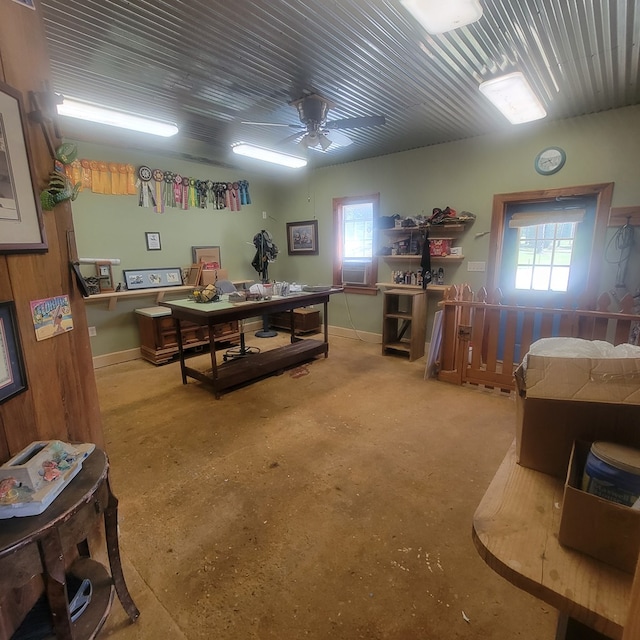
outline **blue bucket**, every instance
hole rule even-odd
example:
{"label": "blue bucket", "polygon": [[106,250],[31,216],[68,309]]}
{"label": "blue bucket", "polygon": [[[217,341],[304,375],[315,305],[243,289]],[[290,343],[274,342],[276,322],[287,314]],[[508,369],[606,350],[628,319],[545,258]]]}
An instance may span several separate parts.
{"label": "blue bucket", "polygon": [[582,489],[591,494],[633,508],[640,509],[640,450],[615,443],[603,442],[594,442],[587,458],[583,478]]}

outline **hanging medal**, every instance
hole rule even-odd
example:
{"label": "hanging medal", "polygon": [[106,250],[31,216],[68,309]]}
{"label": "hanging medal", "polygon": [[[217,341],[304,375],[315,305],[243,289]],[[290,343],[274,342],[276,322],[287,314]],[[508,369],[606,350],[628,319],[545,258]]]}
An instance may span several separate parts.
{"label": "hanging medal", "polygon": [[127,195],[136,195],[138,191],[137,184],[135,177],[135,168],[132,164],[127,164],[126,167],[127,179],[126,177],[127,189]]}
{"label": "hanging medal", "polygon": [[229,209],[231,209],[231,191],[233,187],[233,184],[229,182],[225,186],[226,189],[225,194],[225,207]]}
{"label": "hanging medal", "polygon": [[175,174],[170,171],[164,171],[164,182],[163,189],[164,201],[166,206],[175,207],[176,205],[174,194],[174,182]]}
{"label": "hanging medal", "polygon": [[247,180],[239,180],[240,196],[240,200],[241,204],[246,205],[252,204],[251,202],[248,190],[249,184]]}
{"label": "hanging medal", "polygon": [[152,170],[152,175],[154,182],[155,193],[154,200],[154,211],[157,213],[164,213],[164,198],[163,194],[164,178],[164,171],[157,169]]}
{"label": "hanging medal", "polygon": [[152,170],[147,166],[141,166],[138,170],[138,180],[136,184],[139,188],[139,198],[138,205],[149,208],[151,199],[155,207],[155,203],[150,183],[152,176]]}
{"label": "hanging medal", "polygon": [[214,183],[211,179],[206,181],[207,197],[208,202],[207,204],[210,202],[213,206],[215,209],[215,198]]}
{"label": "hanging medal", "polygon": [[107,163],[102,161],[98,163],[99,172],[100,176],[99,178],[101,185],[101,189],[100,193],[107,194],[111,194],[111,175],[109,171],[109,167]]}
{"label": "hanging medal", "polygon": [[120,176],[117,163],[108,163],[108,169],[110,176],[110,195],[119,195]]}
{"label": "hanging medal", "polygon": [[190,181],[188,177],[182,177],[182,209],[186,211],[189,207],[189,183]]}
{"label": "hanging medal", "polygon": [[230,210],[233,211],[240,211],[240,203],[238,189],[239,186],[237,182],[234,182],[229,190],[229,194]]}
{"label": "hanging medal", "polygon": [[182,177],[179,173],[174,176],[174,186],[173,184],[174,200],[177,206],[181,206],[182,202]]}

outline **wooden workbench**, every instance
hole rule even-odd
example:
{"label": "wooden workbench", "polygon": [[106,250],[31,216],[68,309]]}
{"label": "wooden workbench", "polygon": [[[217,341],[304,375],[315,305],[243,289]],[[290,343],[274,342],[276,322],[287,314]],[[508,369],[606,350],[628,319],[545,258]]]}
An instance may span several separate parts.
{"label": "wooden workbench", "polygon": [[[266,376],[292,366],[309,360],[318,355],[328,356],[329,345],[328,338],[328,303],[330,295],[343,291],[339,287],[325,291],[293,293],[287,296],[275,296],[269,300],[265,300],[231,303],[227,301],[219,301],[211,303],[199,303],[189,300],[176,300],[159,303],[170,309],[176,324],[181,371],[183,384],[187,384],[187,378],[191,377],[213,388],[216,397],[220,397],[222,391]],[[215,345],[214,334],[214,327],[222,323],[242,320],[286,311],[291,312],[297,308],[310,306],[316,304],[323,304],[324,327],[323,340],[298,338],[293,330],[294,325],[292,312],[291,326],[292,330],[290,344],[217,365],[215,348],[210,348],[211,366],[211,375],[206,374],[186,365],[181,335],[181,322],[185,321],[207,326],[210,336],[210,345]]]}
{"label": "wooden workbench", "polygon": [[[595,559],[560,545],[558,535],[564,486],[562,481],[546,474],[517,465],[514,444],[508,452],[476,511],[473,521],[473,538],[479,553],[491,568],[515,585],[553,606],[562,614],[557,638],[587,638],[586,631],[571,631],[586,627],[604,635],[591,637],[606,637],[618,640],[623,637],[623,628],[627,619],[633,577]],[[568,627],[565,636],[562,627]]]}

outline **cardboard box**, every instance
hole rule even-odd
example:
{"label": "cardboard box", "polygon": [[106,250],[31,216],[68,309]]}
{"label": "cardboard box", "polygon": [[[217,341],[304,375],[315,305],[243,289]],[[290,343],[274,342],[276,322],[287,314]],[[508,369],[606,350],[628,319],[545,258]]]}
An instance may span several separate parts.
{"label": "cardboard box", "polygon": [[515,372],[517,396],[516,451],[519,464],[564,479],[574,440],[607,440],[640,448],[640,359],[630,358],[609,359],[571,358],[528,355],[525,362]]}
{"label": "cardboard box", "polygon": [[450,254],[451,244],[451,238],[431,238],[429,241],[429,248],[430,256],[446,256]]}
{"label": "cardboard box", "polygon": [[640,550],[640,511],[587,493],[581,490],[582,477],[591,442],[576,441],[571,456],[565,485],[558,538],[560,543],[582,552],[630,574],[634,574]]}
{"label": "cardboard box", "polygon": [[204,286],[211,284],[215,284],[216,280],[228,280],[228,271],[224,269],[218,269],[210,270],[202,269],[201,275],[200,284]]}

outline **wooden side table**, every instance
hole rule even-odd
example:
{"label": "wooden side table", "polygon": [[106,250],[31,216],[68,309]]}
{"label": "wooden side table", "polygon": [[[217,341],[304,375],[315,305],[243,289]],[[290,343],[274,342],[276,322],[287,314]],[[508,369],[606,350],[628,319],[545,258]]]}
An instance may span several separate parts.
{"label": "wooden side table", "polygon": [[515,442],[504,459],[475,513],[473,520],[473,538],[478,552],[492,569],[512,583],[559,610],[560,616],[556,639],[587,640],[605,638],[620,640],[628,613],[633,576],[574,550],[562,546],[558,540],[560,509],[563,497],[563,480],[520,466],[516,461]]}
{"label": "wooden side table", "polygon": [[[118,501],[111,491],[108,474],[109,465],[106,453],[96,448],[84,461],[81,471],[43,513],[37,516],[19,517],[3,520],[0,529],[0,592],[20,587],[28,583],[35,575],[42,574],[56,638],[63,640],[93,639],[104,623],[111,607],[114,589],[131,621],[135,621],[140,615],[128,591],[122,571],[117,530],[117,511]],[[90,578],[93,589],[91,601],[81,616],[72,624],[69,612],[66,579],[67,572],[81,579]],[[90,557],[87,537],[99,517],[103,517],[110,570],[110,575],[104,566]],[[80,557],[68,569],[65,557],[76,546]]]}

